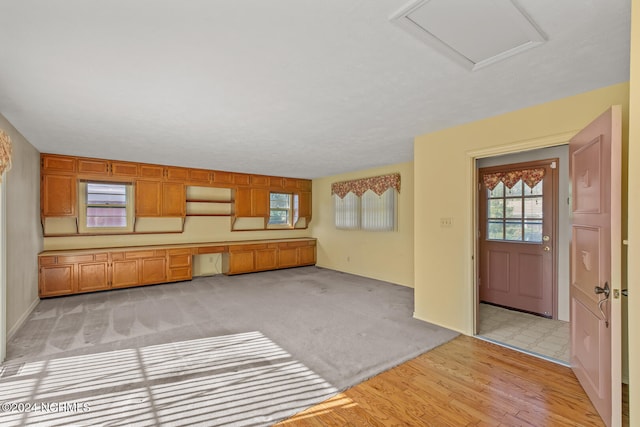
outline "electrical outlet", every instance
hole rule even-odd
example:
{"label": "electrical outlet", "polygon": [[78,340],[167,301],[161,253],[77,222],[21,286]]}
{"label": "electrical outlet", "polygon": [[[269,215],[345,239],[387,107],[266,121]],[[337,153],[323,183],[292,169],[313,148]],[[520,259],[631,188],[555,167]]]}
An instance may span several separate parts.
{"label": "electrical outlet", "polygon": [[440,218],[440,227],[445,228],[447,228],[452,227],[453,223],[453,218],[449,217],[445,218]]}

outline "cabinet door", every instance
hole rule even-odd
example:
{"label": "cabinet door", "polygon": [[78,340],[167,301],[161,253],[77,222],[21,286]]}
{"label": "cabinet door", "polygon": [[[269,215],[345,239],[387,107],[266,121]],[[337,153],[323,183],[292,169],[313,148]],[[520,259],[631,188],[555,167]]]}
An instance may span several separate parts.
{"label": "cabinet door", "polygon": [[140,259],[141,273],[141,284],[148,284],[161,283],[166,281],[166,257],[162,257],[144,258]]}
{"label": "cabinet door", "polygon": [[255,250],[255,270],[271,270],[277,268],[277,254],[278,252],[276,248],[269,248],[265,249]]}
{"label": "cabinet door", "polygon": [[174,183],[164,182],[162,185],[162,216],[184,216],[186,211],[186,204],[185,187],[183,183]]}
{"label": "cabinet door", "polygon": [[39,284],[39,297],[69,294],[74,291],[74,280],[73,264],[67,265],[58,265],[40,266]]}
{"label": "cabinet door", "polygon": [[103,176],[109,176],[109,163],[107,160],[91,159],[78,159],[78,174],[85,174]]}
{"label": "cabinet door", "polygon": [[68,172],[75,172],[77,163],[75,158],[73,157],[54,155],[43,154],[41,157],[41,166],[43,171]]}
{"label": "cabinet door", "polygon": [[105,260],[104,262],[98,262],[80,263],[77,265],[78,269],[78,277],[77,281],[78,285],[78,291],[91,291],[109,289],[108,270],[108,264]]}
{"label": "cabinet door", "polygon": [[41,207],[43,216],[76,216],[77,194],[77,183],[76,176],[72,175],[51,175],[47,174],[42,176],[41,201],[42,205]]}
{"label": "cabinet door", "polygon": [[119,176],[134,177],[138,176],[138,164],[129,162],[117,162],[113,161],[115,162],[111,162],[111,172],[112,176]]}
{"label": "cabinet door", "polygon": [[269,217],[270,213],[270,194],[269,190],[265,189],[255,188],[251,188],[251,208],[252,216],[257,217]]}
{"label": "cabinet door", "polygon": [[113,260],[112,265],[112,288],[134,286],[139,284],[138,264],[138,260],[134,259],[123,259],[119,260]]}
{"label": "cabinet door", "polygon": [[171,180],[183,182],[187,181],[189,177],[189,169],[185,168],[173,167],[165,167],[165,177],[167,180]]}
{"label": "cabinet door", "polygon": [[237,251],[229,253],[229,270],[228,274],[232,274],[245,273],[255,271],[255,262],[254,258],[255,250],[247,250],[245,251]]}
{"label": "cabinet door", "polygon": [[298,216],[301,217],[307,218],[307,223],[311,217],[312,210],[311,199],[311,192],[302,191],[299,194]]}
{"label": "cabinet door", "polygon": [[252,214],[251,205],[252,207],[251,198],[251,188],[237,188],[235,191],[235,217],[250,217]]}
{"label": "cabinet door", "polygon": [[191,169],[189,171],[189,182],[194,183],[203,183],[207,184],[210,182],[212,173],[207,170]]}
{"label": "cabinet door", "polygon": [[139,166],[139,176],[146,178],[151,178],[162,179],[164,175],[164,167],[155,165],[141,164]]}
{"label": "cabinet door", "polygon": [[233,183],[233,179],[234,177],[233,173],[229,172],[219,171],[214,171],[213,173],[213,177],[212,181],[213,183],[222,184],[229,184]]}
{"label": "cabinet door", "polygon": [[292,247],[281,247],[279,251],[279,255],[278,266],[283,268],[296,266],[299,264],[298,255],[299,253],[298,248]]}
{"label": "cabinet door", "polygon": [[316,249],[315,245],[303,247],[298,248],[299,252],[299,265],[312,265],[316,263]]}
{"label": "cabinet door", "polygon": [[162,183],[159,181],[148,181],[138,180],[136,181],[135,196],[135,210],[136,216],[149,216],[153,217],[161,215],[161,193]]}

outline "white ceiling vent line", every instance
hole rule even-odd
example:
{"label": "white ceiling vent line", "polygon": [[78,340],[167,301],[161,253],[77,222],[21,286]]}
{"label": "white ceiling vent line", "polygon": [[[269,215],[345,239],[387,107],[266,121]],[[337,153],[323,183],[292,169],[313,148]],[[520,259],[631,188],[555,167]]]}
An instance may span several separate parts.
{"label": "white ceiling vent line", "polygon": [[413,0],[388,19],[419,39],[471,70],[478,69],[540,45],[546,41],[545,36],[514,0]]}

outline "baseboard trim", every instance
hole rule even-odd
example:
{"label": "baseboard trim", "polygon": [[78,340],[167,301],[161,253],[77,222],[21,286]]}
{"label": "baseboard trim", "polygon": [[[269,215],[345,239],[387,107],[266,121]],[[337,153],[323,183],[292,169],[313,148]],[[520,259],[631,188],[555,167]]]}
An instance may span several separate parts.
{"label": "baseboard trim", "polygon": [[40,299],[36,298],[29,307],[18,320],[14,326],[8,331],[7,336],[7,343],[25,322],[30,314],[31,314],[36,307],[40,301]]}
{"label": "baseboard trim", "polygon": [[467,332],[457,328],[448,325],[440,324],[437,323],[424,318],[422,318],[419,316],[414,312],[412,316],[414,319],[429,323],[435,325],[454,331],[459,333],[463,335],[472,336],[474,336],[467,333]]}

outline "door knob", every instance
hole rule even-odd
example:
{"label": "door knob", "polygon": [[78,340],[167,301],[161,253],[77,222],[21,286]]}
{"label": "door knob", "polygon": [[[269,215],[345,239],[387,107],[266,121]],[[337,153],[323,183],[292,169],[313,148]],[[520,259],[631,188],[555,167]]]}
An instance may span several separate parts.
{"label": "door knob", "polygon": [[598,295],[599,294],[604,294],[606,298],[608,298],[610,293],[610,289],[608,283],[609,282],[606,282],[604,287],[596,286],[594,288],[594,293]]}
{"label": "door knob", "polygon": [[551,248],[548,246],[544,246],[543,249],[546,253],[547,252],[551,251]]}
{"label": "door knob", "polygon": [[543,236],[543,241],[547,242],[548,240],[549,242],[550,238],[548,235],[544,235],[546,236]]}

